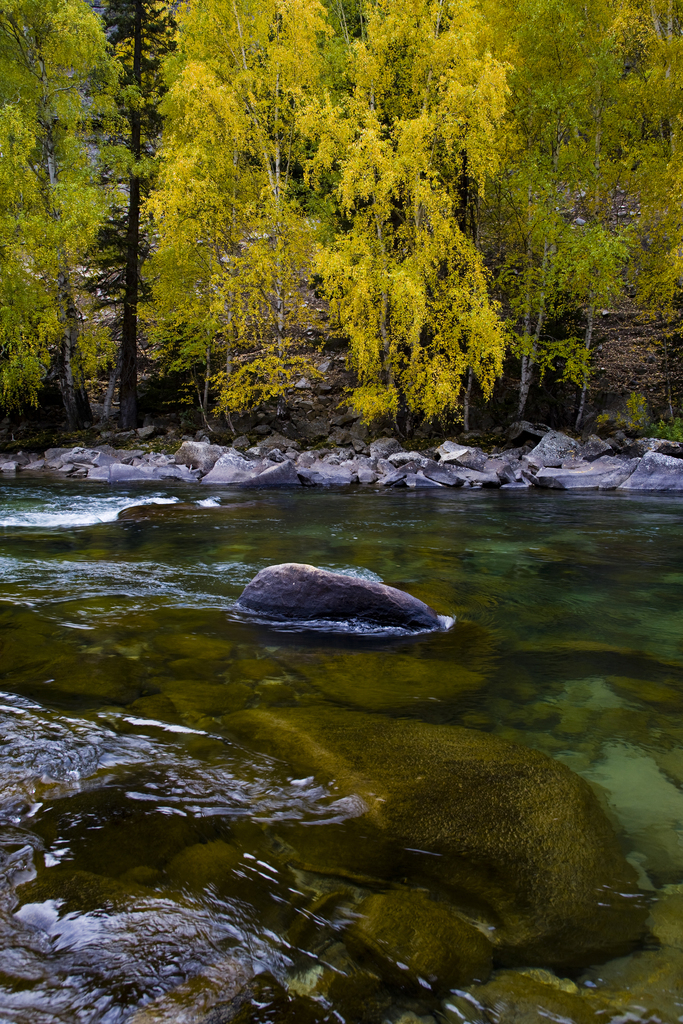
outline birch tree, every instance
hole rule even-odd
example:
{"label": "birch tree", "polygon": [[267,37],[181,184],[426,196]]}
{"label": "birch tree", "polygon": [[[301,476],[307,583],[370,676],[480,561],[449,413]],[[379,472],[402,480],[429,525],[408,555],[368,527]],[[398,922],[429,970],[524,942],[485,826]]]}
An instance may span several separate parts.
{"label": "birch tree", "polygon": [[79,272],[92,249],[106,205],[106,193],[98,187],[88,142],[94,100],[108,89],[115,79],[115,68],[109,56],[101,22],[84,0],[0,0],[0,95],[5,119],[14,118],[21,126],[23,145],[13,151],[18,177],[14,190],[14,291],[3,295],[5,321],[15,318],[15,339],[30,340],[34,328],[23,313],[16,296],[27,291],[37,291],[44,314],[45,342],[49,343],[69,427],[76,429],[92,418],[85,386],[81,340],[82,321],[77,284]]}
{"label": "birch tree", "polygon": [[[285,391],[301,373],[304,363],[292,354],[291,331],[309,326],[312,316],[302,288],[313,269],[314,227],[297,202],[293,181],[305,154],[303,119],[310,105],[316,103],[319,74],[318,39],[328,33],[324,9],[318,0],[200,0],[180,11],[178,54],[168,62],[169,92],[163,107],[166,117],[161,181],[148,206],[158,224],[159,250],[155,262],[157,278],[149,315],[157,337],[176,338],[176,361],[204,362],[206,380],[212,379],[219,392],[219,407],[228,412],[276,397],[281,411]],[[215,372],[211,360],[213,351],[222,351],[223,368]]]}
{"label": "birch tree", "polygon": [[467,367],[473,367],[486,395],[501,370],[505,343],[504,329],[494,302],[490,298],[487,272],[473,239],[465,231],[469,189],[482,186],[496,166],[495,127],[505,108],[505,68],[480,45],[478,16],[474,8],[444,0],[381,0],[367,15],[367,38],[353,43],[348,73],[354,92],[347,103],[327,112],[313,174],[323,167],[339,174],[337,200],[346,226],[322,255],[320,267],[335,316],[350,342],[350,362],[360,379],[352,400],[367,421],[386,414],[398,418],[400,428],[409,429],[411,417],[437,417],[456,412]]}

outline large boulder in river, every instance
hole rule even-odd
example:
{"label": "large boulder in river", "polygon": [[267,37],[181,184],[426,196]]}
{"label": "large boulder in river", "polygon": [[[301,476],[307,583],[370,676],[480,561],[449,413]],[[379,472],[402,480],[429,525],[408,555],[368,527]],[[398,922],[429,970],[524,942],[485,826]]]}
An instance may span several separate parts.
{"label": "large boulder in river", "polygon": [[237,603],[238,607],[276,619],[294,621],[300,620],[355,621],[382,627],[396,627],[417,631],[441,629],[442,621],[436,612],[417,598],[387,585],[324,570],[306,564],[285,563],[262,569],[245,588]]}
{"label": "large boulder in river", "polygon": [[611,826],[588,784],[564,765],[540,753],[487,734],[455,726],[433,724],[325,706],[271,710],[251,709],[225,720],[234,735],[291,764],[297,773],[315,773],[321,781],[334,781],[334,795],[355,799],[357,817],[345,822],[344,829],[304,828],[287,835],[302,867],[361,880],[370,876],[417,881],[481,928],[496,948],[495,959],[509,965],[579,967],[625,953],[642,932],[646,911],[640,904],[635,873],[625,860]]}

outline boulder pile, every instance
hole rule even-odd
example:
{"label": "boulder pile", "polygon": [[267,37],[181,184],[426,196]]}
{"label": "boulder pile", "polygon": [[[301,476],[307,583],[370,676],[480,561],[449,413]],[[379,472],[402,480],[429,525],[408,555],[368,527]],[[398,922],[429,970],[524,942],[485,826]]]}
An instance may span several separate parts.
{"label": "boulder pile", "polygon": [[407,450],[394,438],[382,438],[370,444],[366,455],[345,447],[301,451],[298,443],[276,435],[244,451],[203,441],[185,441],[174,455],[140,450],[117,450],[105,444],[92,448],[51,448],[42,455],[21,453],[0,457],[0,473],[9,476],[31,473],[97,481],[116,485],[173,480],[239,488],[376,486],[424,490],[454,487],[524,490],[533,487],[561,490],[616,490],[626,492],[683,491],[683,443],[650,438],[605,441],[594,435],[582,443],[555,430],[539,431],[530,424],[514,424],[507,446],[488,454],[477,447],[449,441],[423,452]]}

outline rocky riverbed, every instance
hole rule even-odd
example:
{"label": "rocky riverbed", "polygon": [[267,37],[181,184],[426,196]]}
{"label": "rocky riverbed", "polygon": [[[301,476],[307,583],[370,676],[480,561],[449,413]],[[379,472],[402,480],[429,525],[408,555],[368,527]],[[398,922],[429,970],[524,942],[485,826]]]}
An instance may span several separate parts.
{"label": "rocky riverbed", "polygon": [[364,454],[343,446],[302,451],[300,444],[276,434],[251,447],[246,437],[236,439],[230,447],[203,441],[184,441],[175,453],[116,449],[106,443],[95,447],[50,448],[42,454],[20,452],[0,464],[0,474],[13,477],[16,473],[105,482],[114,486],[168,480],[243,488],[368,486],[409,488],[422,490],[455,487],[525,490],[529,488],[634,492],[683,491],[683,444],[655,438],[629,439],[623,436],[604,440],[594,434],[582,442],[562,433],[523,423],[514,426],[508,445],[488,453],[477,447],[449,440],[424,451],[407,450],[396,438],[381,438],[366,446]]}

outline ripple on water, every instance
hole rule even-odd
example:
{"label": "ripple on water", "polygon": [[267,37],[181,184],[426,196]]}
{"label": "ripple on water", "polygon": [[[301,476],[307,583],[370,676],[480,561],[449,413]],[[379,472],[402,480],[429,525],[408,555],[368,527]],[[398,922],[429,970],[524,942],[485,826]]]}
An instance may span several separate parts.
{"label": "ripple on water", "polygon": [[[261,964],[275,971],[283,967],[288,953],[249,903],[252,890],[286,906],[290,901],[287,883],[270,859],[266,842],[259,857],[244,850],[229,829],[243,823],[259,835],[276,822],[334,824],[366,812],[360,798],[340,798],[313,778],[291,778],[283,765],[266,757],[254,757],[207,732],[115,712],[85,717],[67,716],[6,692],[0,695],[0,730],[3,759],[3,798],[0,807],[0,945],[3,967],[0,983],[0,1022],[122,1022],[135,1006],[224,960]],[[133,850],[110,849],[98,867],[88,849],[103,834],[106,845],[117,844],[117,815],[138,820],[142,862],[135,867],[135,839],[129,835]],[[226,896],[216,890],[221,851],[233,880]],[[205,828],[222,830],[227,839],[188,844],[188,837]],[[155,859],[168,840],[162,871]],[[126,865],[134,863],[123,876],[115,864]],[[196,757],[190,744],[205,744]]]}

